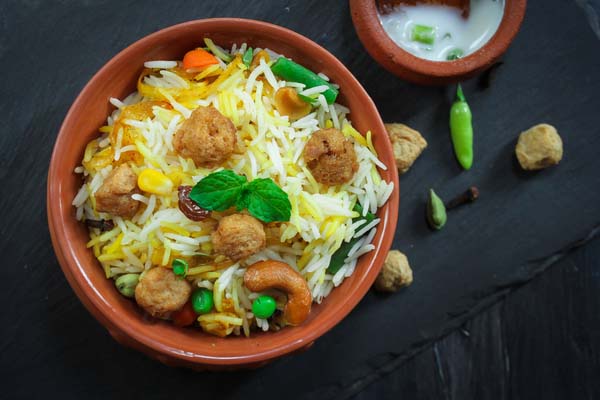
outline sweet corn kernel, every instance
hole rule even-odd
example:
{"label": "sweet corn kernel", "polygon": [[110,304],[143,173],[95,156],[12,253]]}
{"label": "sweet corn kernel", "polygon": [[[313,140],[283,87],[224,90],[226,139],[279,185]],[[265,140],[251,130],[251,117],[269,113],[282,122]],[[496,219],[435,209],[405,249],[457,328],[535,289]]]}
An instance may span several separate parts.
{"label": "sweet corn kernel", "polygon": [[172,181],[165,175],[159,171],[152,169],[144,169],[138,177],[138,185],[140,189],[146,192],[155,194],[160,195],[168,195],[172,190],[174,185]]}

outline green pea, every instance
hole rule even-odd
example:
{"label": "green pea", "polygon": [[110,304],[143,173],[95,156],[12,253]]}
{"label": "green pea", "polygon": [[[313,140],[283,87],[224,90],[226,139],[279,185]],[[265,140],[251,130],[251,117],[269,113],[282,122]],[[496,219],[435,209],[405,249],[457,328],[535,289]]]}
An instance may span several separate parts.
{"label": "green pea", "polygon": [[451,61],[459,59],[463,57],[464,53],[462,49],[458,48],[455,48],[451,50],[447,53],[446,60]]}
{"label": "green pea", "polygon": [[466,101],[460,83],[457,88],[457,97],[451,108],[450,115],[450,124],[451,136],[456,157],[461,166],[466,170],[470,169],[473,163],[473,139],[472,116],[470,108]]}
{"label": "green pea", "polygon": [[441,230],[447,221],[446,207],[441,199],[432,189],[430,189],[428,202],[427,203],[427,220],[432,229]]}
{"label": "green pea", "polygon": [[276,309],[276,302],[274,298],[270,296],[266,295],[261,295],[253,301],[252,306],[252,311],[254,315],[258,318],[266,319],[272,316]]}
{"label": "green pea", "polygon": [[124,296],[130,298],[134,297],[135,293],[135,289],[139,281],[140,274],[126,274],[122,275],[115,280],[115,285],[120,293]]}
{"label": "green pea", "polygon": [[191,301],[192,307],[197,314],[204,314],[208,313],[212,310],[214,302],[213,301],[213,294],[210,290],[202,288],[194,291],[191,296]]}
{"label": "green pea", "polygon": [[174,274],[181,277],[185,277],[187,274],[189,267],[188,263],[184,260],[180,259],[174,259],[172,263],[173,271]]}

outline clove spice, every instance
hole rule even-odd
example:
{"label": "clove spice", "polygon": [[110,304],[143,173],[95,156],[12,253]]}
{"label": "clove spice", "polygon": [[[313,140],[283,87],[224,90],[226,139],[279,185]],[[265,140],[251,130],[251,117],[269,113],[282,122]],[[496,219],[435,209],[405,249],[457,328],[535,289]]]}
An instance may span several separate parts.
{"label": "clove spice", "polygon": [[86,219],[85,224],[86,222],[87,227],[100,229],[102,231],[109,231],[113,229],[114,228],[114,224],[112,220],[98,220]]}
{"label": "clove spice", "polygon": [[462,205],[475,201],[479,196],[479,191],[477,187],[471,185],[465,192],[445,203],[442,200],[431,188],[430,190],[427,202],[426,213],[427,221],[430,227],[435,230],[439,230],[443,228],[447,221],[447,212]]}
{"label": "clove spice", "polygon": [[470,203],[476,200],[479,196],[479,191],[477,187],[471,186],[464,192],[458,196],[451,200],[446,203],[445,206],[447,210],[450,210],[465,204]]}

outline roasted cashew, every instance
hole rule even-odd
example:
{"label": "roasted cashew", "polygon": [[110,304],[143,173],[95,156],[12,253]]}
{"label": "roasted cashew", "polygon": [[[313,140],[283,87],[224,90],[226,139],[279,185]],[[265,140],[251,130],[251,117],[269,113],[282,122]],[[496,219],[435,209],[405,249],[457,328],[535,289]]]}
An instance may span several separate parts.
{"label": "roasted cashew", "polygon": [[274,102],[277,110],[282,115],[290,117],[290,119],[295,120],[299,119],[309,114],[311,110],[311,105],[299,97],[295,89],[290,87],[281,87],[275,94]]}
{"label": "roasted cashew", "polygon": [[259,292],[273,288],[283,291],[287,294],[287,302],[283,311],[283,319],[290,325],[298,325],[305,321],[310,312],[312,301],[312,297],[307,283],[303,277],[289,265],[283,262],[271,260],[257,262],[248,267],[244,275],[244,283],[247,288],[254,292]]}

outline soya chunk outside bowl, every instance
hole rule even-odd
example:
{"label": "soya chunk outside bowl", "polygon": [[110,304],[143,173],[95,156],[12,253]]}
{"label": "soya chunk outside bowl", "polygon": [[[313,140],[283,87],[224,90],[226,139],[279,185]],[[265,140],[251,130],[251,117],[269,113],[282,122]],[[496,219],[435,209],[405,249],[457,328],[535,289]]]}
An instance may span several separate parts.
{"label": "soya chunk outside bowl", "polygon": [[[124,50],[107,63],[89,82],[75,101],[65,119],[58,136],[50,164],[47,195],[48,219],[53,245],[60,264],[72,288],[86,307],[108,330],[117,341],[147,354],[169,365],[190,367],[198,369],[221,369],[256,366],[273,359],[306,347],[334,326],[354,308],[370,287],[381,267],[394,236],[399,202],[398,180],[390,144],[381,119],[371,99],[349,71],[330,53],[305,37],[284,28],[258,21],[228,18],[191,21],[165,29],[145,37]],[[168,322],[150,318],[132,301],[120,295],[104,272],[90,249],[86,248],[88,233],[84,224],[77,221],[72,201],[81,184],[81,177],[72,171],[80,163],[86,144],[95,137],[113,108],[107,100],[112,97],[123,98],[135,90],[136,82],[145,61],[180,59],[186,51],[200,45],[205,36],[226,47],[245,42],[250,46],[268,48],[300,62],[315,72],[323,72],[341,87],[338,102],[350,108],[353,125],[361,132],[373,131],[373,145],[388,169],[380,171],[382,178],[393,183],[396,187],[388,202],[379,210],[380,225],[373,242],[375,250],[361,257],[355,271],[319,305],[314,305],[308,320],[298,327],[287,327],[278,332],[255,332],[250,336],[218,338],[194,329],[176,327]]]}

